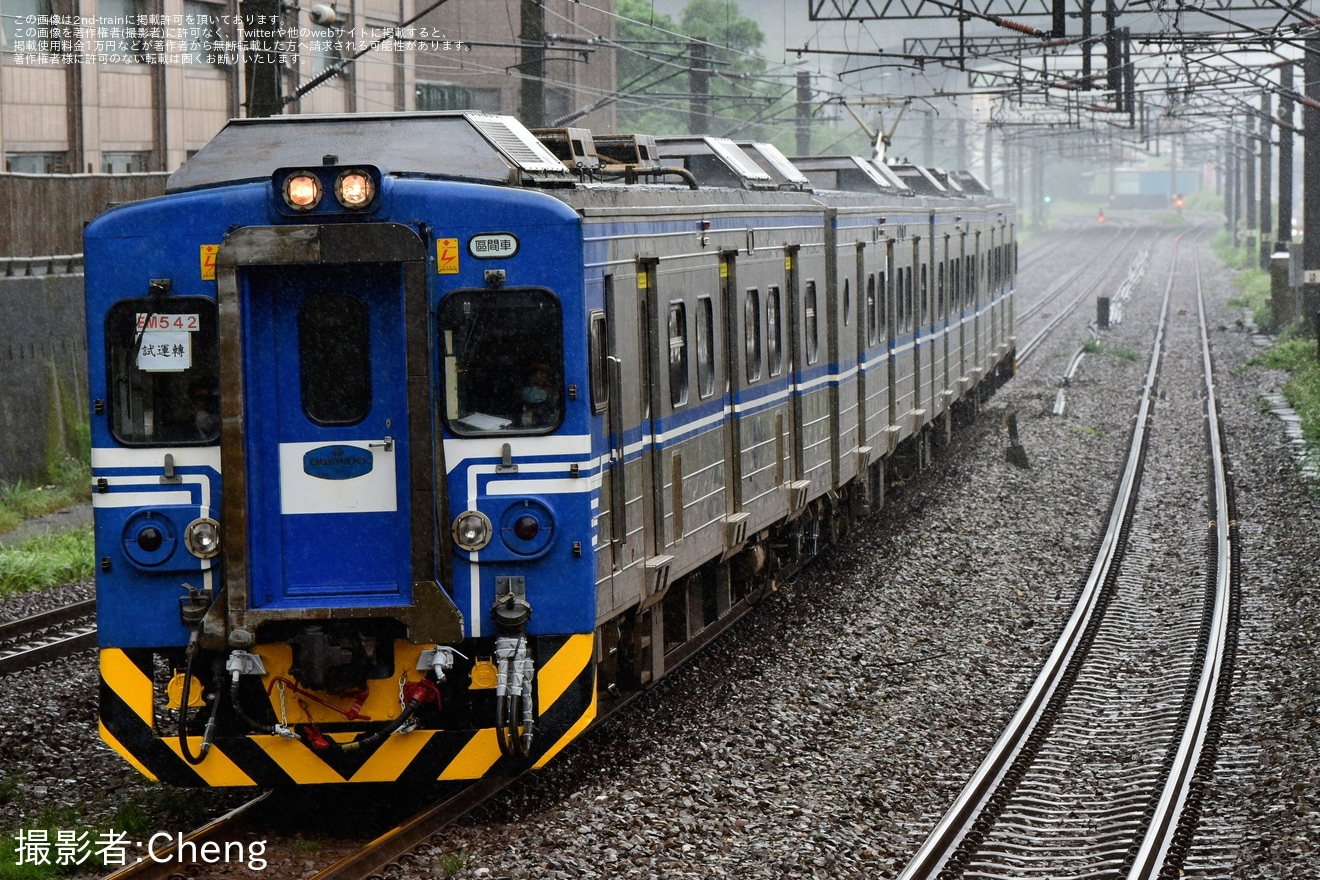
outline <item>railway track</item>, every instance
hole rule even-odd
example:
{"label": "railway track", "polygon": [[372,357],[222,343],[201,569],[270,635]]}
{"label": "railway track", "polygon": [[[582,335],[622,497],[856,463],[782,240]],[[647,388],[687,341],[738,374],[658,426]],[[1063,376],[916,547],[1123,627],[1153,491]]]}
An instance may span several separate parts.
{"label": "railway track", "polygon": [[[1146,878],[1177,876],[1190,846],[1215,759],[1218,722],[1227,700],[1234,653],[1238,565],[1230,470],[1223,450],[1198,267],[1180,287],[1176,245],[1127,459],[1107,530],[1075,608],[1050,658],[1012,721],[903,873],[899,880],[1079,876]],[[1197,457],[1169,453],[1175,445],[1202,442],[1209,477],[1177,462]],[[1203,554],[1191,551],[1199,539],[1206,545]]]}
{"label": "railway track", "polygon": [[0,675],[7,674],[94,647],[96,642],[95,601],[89,599],[17,620],[0,624]]}
{"label": "railway track", "polygon": [[[1034,354],[1045,339],[1081,305],[1106,287],[1113,277],[1112,272],[1101,270],[1102,263],[1115,260],[1115,255],[1128,253],[1137,229],[1131,228],[1123,235],[1116,235],[1109,245],[1094,252],[1091,258],[1053,284],[1045,294],[1019,309],[1015,317],[1019,327],[1019,338],[1026,338],[1018,347],[1017,358],[1019,364],[1024,362]],[[1130,291],[1134,279],[1146,261],[1143,251],[1133,261],[1114,299],[1121,301],[1124,290]],[[1044,323],[1030,337],[1026,337],[1027,329],[1038,314],[1046,316]]]}

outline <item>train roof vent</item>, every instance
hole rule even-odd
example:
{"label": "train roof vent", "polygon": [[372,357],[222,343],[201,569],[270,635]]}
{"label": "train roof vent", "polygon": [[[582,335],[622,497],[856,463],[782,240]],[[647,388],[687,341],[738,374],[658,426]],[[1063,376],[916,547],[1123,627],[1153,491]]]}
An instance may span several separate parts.
{"label": "train roof vent", "polygon": [[465,116],[487,140],[521,169],[528,172],[561,172],[567,170],[563,163],[527,129],[513,117],[470,113]]}
{"label": "train roof vent", "polygon": [[601,134],[593,138],[598,155],[604,168],[612,170],[619,170],[626,167],[632,167],[639,170],[652,169],[658,166],[656,143],[655,138],[647,135],[631,134]]}
{"label": "train roof vent", "polygon": [[950,177],[957,181],[964,193],[975,196],[989,196],[993,194],[992,190],[975,173],[965,170],[950,171]]}
{"label": "train roof vent", "polygon": [[711,149],[743,177],[750,181],[771,182],[771,175],[762,169],[740,148],[732,140],[724,138],[706,137],[706,142],[710,145]]}
{"label": "train roof vent", "polygon": [[955,194],[961,196],[966,195],[960,181],[952,174],[942,169],[932,167],[925,169],[929,175],[946,188],[951,194]]}
{"label": "train roof vent", "polygon": [[761,160],[762,167],[767,167],[772,177],[777,176],[783,179],[781,183],[787,183],[799,188],[809,187],[809,182],[806,176],[774,145],[766,142],[753,142],[744,146],[744,151],[749,151],[753,157]]}
{"label": "train roof vent", "polygon": [[436,177],[496,184],[573,185],[577,177],[514,118],[468,112],[437,112],[334,115],[304,115],[231,120],[211,141],[168,178],[167,192],[269,178],[276,169],[321,166],[329,155],[339,164],[373,165],[387,175]]}
{"label": "train roof vent", "polygon": [[796,157],[791,160],[796,167],[806,174],[816,188],[857,192],[910,193],[905,184],[893,175],[885,173],[878,167],[866,159],[858,156],[826,156],[822,157]]}
{"label": "train roof vent", "polygon": [[915,192],[921,195],[944,196],[952,195],[948,189],[933,176],[923,167],[911,164],[896,164],[888,166],[890,171],[906,184]]}
{"label": "train roof vent", "polygon": [[530,129],[531,133],[561,162],[569,168],[582,169],[594,169],[600,166],[600,159],[597,153],[592,134],[587,128],[548,128]]}
{"label": "train roof vent", "polygon": [[776,185],[775,179],[737,144],[730,139],[704,136],[665,136],[656,139],[659,159],[663,165],[682,166],[704,185],[738,188],[769,188]]}

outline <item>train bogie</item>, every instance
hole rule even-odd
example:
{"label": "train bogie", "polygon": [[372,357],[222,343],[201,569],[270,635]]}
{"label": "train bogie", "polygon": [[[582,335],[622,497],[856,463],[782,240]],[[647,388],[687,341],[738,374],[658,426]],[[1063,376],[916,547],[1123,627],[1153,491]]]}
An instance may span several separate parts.
{"label": "train bogie", "polygon": [[851,159],[851,169],[889,192],[811,192],[806,176],[770,147],[709,139],[603,139],[600,156],[581,132],[565,165],[514,120],[470,113],[237,121],[173,177],[167,196],[109,211],[86,230],[103,738],[143,773],[181,785],[274,785],[483,777],[549,761],[596,717],[598,689],[615,694],[655,681],[880,499],[894,457],[926,448],[933,428],[1011,358],[1011,207],[986,196],[927,199],[907,192],[895,174]]}

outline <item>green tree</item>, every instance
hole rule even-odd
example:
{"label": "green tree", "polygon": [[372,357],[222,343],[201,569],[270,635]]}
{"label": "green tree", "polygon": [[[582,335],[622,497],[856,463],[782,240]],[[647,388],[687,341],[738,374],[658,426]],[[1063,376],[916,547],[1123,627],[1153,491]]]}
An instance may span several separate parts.
{"label": "green tree", "polygon": [[[766,62],[757,53],[765,37],[757,24],[741,14],[732,0],[689,0],[678,24],[663,16],[653,16],[646,0],[617,0],[617,13],[636,22],[619,21],[618,77],[620,96],[618,116],[620,130],[657,134],[687,134],[690,130],[693,83],[689,73],[695,59],[704,52],[709,70],[708,134],[739,139],[774,140],[783,149],[793,150],[793,126],[783,124],[793,114],[793,84],[789,78],[768,75]],[[694,53],[693,40],[704,43]]]}

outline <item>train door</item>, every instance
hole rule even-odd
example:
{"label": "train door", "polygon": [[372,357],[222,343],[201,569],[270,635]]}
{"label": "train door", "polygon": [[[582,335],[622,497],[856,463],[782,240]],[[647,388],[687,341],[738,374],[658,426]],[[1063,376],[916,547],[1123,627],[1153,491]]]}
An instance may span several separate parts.
{"label": "train door", "polygon": [[[656,460],[659,431],[658,421],[663,415],[661,371],[670,369],[663,297],[658,288],[658,259],[642,257],[637,264],[637,308],[640,319],[638,330],[638,352],[641,456],[638,467],[636,516],[641,527],[641,549],[647,558],[648,574],[644,588],[648,597],[662,591],[667,583],[668,565],[672,558],[666,551],[662,494],[656,478],[659,468]],[[633,516],[634,507],[630,502],[628,515]]]}
{"label": "train door", "polygon": [[870,435],[874,430],[875,408],[869,399],[874,387],[873,365],[871,361],[875,314],[875,294],[873,276],[868,289],[867,278],[867,243],[859,240],[855,245],[855,263],[852,274],[855,284],[858,311],[855,336],[857,352],[857,398],[858,402],[859,446],[870,448]]}
{"label": "train door", "polygon": [[[888,272],[882,274],[879,290],[880,307],[888,319],[884,324],[881,342],[886,355],[889,410],[889,423],[891,428],[897,428],[902,406],[899,395],[900,375],[898,345],[901,327],[901,316],[896,308],[899,297],[895,294],[901,287],[901,269],[895,263],[896,242],[890,238],[886,243],[885,264]],[[895,442],[901,438],[901,432],[896,431],[892,437]]]}
{"label": "train door", "polygon": [[403,289],[400,267],[387,264],[297,265],[251,267],[243,273],[240,293],[243,318],[245,448],[251,605],[255,608],[308,608],[326,605],[393,605],[411,602],[409,491],[409,419],[407,386],[397,377],[407,374]]}
{"label": "train door", "polygon": [[[791,437],[789,446],[790,468],[793,483],[797,484],[804,479],[804,402],[805,385],[803,372],[807,362],[804,338],[805,309],[800,296],[797,259],[799,250],[796,246],[790,246],[785,249],[785,274],[784,295],[790,308],[789,389],[790,404],[789,415]],[[790,508],[795,509],[800,506],[796,499],[790,499]]]}
{"label": "train door", "polygon": [[856,450],[861,446],[859,404],[861,399],[858,338],[853,324],[857,311],[852,284],[857,255],[837,247],[832,233],[827,239],[828,260],[825,290],[830,326],[828,359],[838,371],[837,398],[830,408],[833,421],[834,465],[833,486],[842,486],[856,475],[858,467]]}
{"label": "train door", "polygon": [[727,487],[726,492],[726,514],[731,520],[743,511],[745,500],[745,489],[743,485],[743,434],[742,415],[737,404],[746,385],[746,372],[739,369],[738,354],[740,350],[738,328],[737,250],[725,250],[720,253],[719,276],[719,300],[724,317],[724,365],[727,393],[731,399],[729,429],[725,435]]}
{"label": "train door", "polygon": [[603,299],[608,311],[593,311],[589,314],[588,337],[592,413],[603,416],[604,447],[599,503],[596,559],[597,607],[599,617],[615,610],[614,575],[623,567],[626,532],[626,485],[622,412],[623,402],[621,366],[615,347],[614,275],[606,274],[603,279]]}

